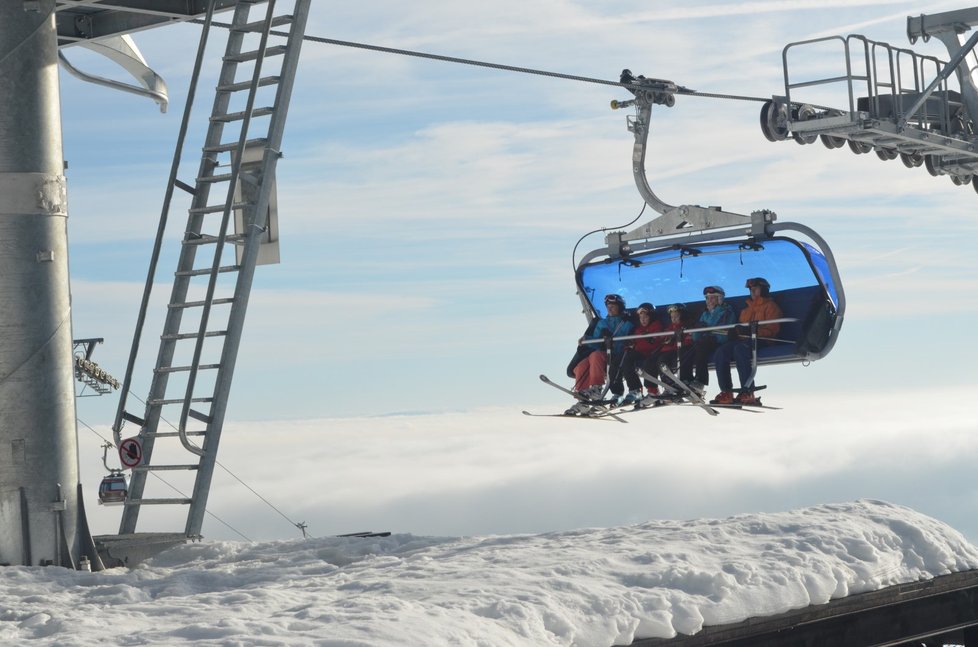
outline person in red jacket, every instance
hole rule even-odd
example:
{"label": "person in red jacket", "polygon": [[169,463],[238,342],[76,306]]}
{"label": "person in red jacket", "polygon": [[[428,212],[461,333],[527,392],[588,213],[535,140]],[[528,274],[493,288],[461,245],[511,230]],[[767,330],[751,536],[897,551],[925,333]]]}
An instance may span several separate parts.
{"label": "person in red jacket", "polygon": [[[679,303],[668,306],[668,310],[670,321],[665,330],[676,333],[671,337],[666,337],[661,345],[646,362],[643,370],[660,379],[664,378],[659,367],[664,364],[671,370],[675,369],[678,358],[679,338],[679,332],[687,327],[685,304]],[[682,348],[690,348],[692,344],[692,337],[685,332],[682,336]]]}
{"label": "person in red jacket", "polygon": [[[673,332],[673,335],[662,338],[657,347],[645,360],[642,365],[643,370],[663,382],[670,383],[670,379],[662,374],[660,366],[664,364],[674,371],[678,356],[678,344],[680,331],[687,327],[685,305],[680,302],[669,306],[667,310],[671,321],[663,330]],[[648,395],[636,404],[636,408],[644,408],[653,407],[661,404],[660,397],[650,386]],[[688,348],[692,342],[691,336],[685,332],[682,336],[682,343],[684,348]]]}
{"label": "person in red jacket", "polygon": [[[753,388],[752,342],[749,336],[737,336],[718,347],[714,356],[714,363],[718,384],[721,391],[710,404],[760,404],[760,400],[755,396]],[[739,324],[745,324],[782,318],[783,314],[781,309],[770,297],[770,284],[764,277],[747,279],[746,286],[750,291],[750,295],[746,300],[744,309],[739,313]],[[779,323],[757,325],[758,344],[763,344],[763,338],[775,337],[780,329]],[[741,389],[735,399],[733,392],[731,369],[731,362],[736,363]]]}
{"label": "person in red jacket", "polygon": [[[622,401],[622,405],[637,404],[642,398],[642,383],[637,372],[637,367],[643,367],[647,359],[661,347],[667,337],[648,337],[634,340],[630,348],[626,349],[622,366],[623,375],[628,388],[628,392]],[[642,335],[662,332],[665,328],[655,317],[655,309],[652,304],[647,302],[642,304],[636,309],[639,322],[631,334],[636,335]],[[646,380],[645,385],[648,390],[649,394],[658,394],[658,386]]]}

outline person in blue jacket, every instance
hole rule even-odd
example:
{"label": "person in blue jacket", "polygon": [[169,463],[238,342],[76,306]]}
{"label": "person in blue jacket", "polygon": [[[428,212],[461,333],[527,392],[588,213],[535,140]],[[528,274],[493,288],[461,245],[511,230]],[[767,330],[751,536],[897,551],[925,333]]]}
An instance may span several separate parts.
{"label": "person in blue jacket", "polygon": [[[605,344],[589,344],[594,350],[581,359],[574,368],[575,383],[574,390],[588,398],[596,399],[604,392],[606,377],[610,377],[611,391],[617,397],[621,397],[625,391],[621,373],[621,365],[626,343],[619,341],[613,341],[611,347],[610,357]],[[607,315],[599,320],[592,331],[586,338],[594,340],[628,335],[632,333],[634,325],[626,316],[624,299],[618,294],[610,294],[605,297]],[[587,403],[579,402],[565,412],[571,415],[584,414],[588,408]]]}
{"label": "person in blue jacket", "polygon": [[[697,392],[704,393],[709,382],[708,365],[717,347],[728,340],[729,329],[692,333],[693,344],[691,349],[687,350],[681,363],[680,379]],[[721,286],[711,285],[703,289],[705,308],[693,328],[699,328],[737,324],[737,315],[732,306],[724,302],[725,292]]]}

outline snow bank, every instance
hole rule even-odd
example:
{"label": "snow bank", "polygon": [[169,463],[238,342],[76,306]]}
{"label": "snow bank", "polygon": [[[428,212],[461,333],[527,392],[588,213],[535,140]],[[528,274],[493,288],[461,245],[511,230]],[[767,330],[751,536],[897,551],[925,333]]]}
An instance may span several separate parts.
{"label": "snow bank", "polygon": [[85,573],[56,568],[10,567],[0,570],[0,643],[43,645],[160,645],[194,641],[198,645],[319,645],[333,647],[364,645],[570,645],[603,646],[630,643],[633,639],[695,633],[705,626],[773,614],[887,586],[978,568],[978,549],[947,525],[903,507],[865,499],[854,503],[823,505],[786,513],[742,515],[723,520],[660,521],[625,527],[530,535],[463,538],[438,538],[397,535],[386,538],[331,538],[250,544],[235,542],[193,544],[176,548],[135,569]]}

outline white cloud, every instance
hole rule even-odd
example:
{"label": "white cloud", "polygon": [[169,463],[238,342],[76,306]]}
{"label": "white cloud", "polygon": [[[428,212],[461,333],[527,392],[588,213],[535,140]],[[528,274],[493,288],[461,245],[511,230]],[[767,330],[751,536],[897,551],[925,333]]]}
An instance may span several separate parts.
{"label": "white cloud", "polygon": [[[960,479],[962,494],[969,492],[967,473],[978,452],[973,433],[975,418],[967,399],[972,386],[855,394],[824,392],[813,396],[770,396],[786,409],[760,414],[727,411],[712,419],[694,407],[675,407],[627,415],[629,423],[524,417],[514,408],[417,415],[258,422],[227,422],[220,461],[294,520],[306,520],[316,535],[372,528],[430,534],[537,532],[597,524],[614,525],[654,518],[720,516],[758,509],[741,507],[753,497],[762,509],[783,509],[818,501],[873,496],[884,490],[912,498],[901,485],[908,470]],[[213,511],[252,538],[288,536],[289,526],[273,511],[262,507],[245,488],[218,470],[210,501]],[[943,519],[972,537],[978,536],[978,526],[963,512],[950,519],[933,493],[918,479],[912,508]],[[558,396],[530,408],[539,411],[558,410],[565,403]],[[218,524],[208,522],[208,537],[233,537]],[[98,475],[87,460],[86,481],[91,487]]]}

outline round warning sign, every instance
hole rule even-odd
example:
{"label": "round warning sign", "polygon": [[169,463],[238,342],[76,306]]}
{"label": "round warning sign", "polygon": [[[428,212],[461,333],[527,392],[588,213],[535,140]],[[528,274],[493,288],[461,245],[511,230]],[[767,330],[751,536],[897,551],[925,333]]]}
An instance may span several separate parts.
{"label": "round warning sign", "polygon": [[143,455],[141,443],[136,437],[123,440],[119,447],[120,460],[123,466],[127,468],[131,468],[140,464]]}

